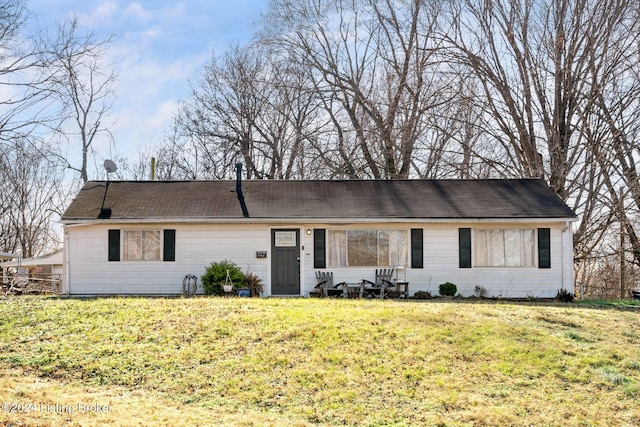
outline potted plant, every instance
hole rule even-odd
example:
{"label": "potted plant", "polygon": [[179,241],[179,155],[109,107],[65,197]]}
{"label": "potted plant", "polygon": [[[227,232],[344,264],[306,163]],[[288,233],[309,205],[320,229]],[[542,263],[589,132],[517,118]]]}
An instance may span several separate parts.
{"label": "potted plant", "polygon": [[257,297],[262,295],[263,291],[263,282],[261,278],[254,273],[250,272],[244,276],[244,282],[246,287],[249,291],[249,295],[252,297]]}
{"label": "potted plant", "polygon": [[232,282],[228,284],[226,283],[228,282],[224,282],[222,286],[225,293],[231,293],[233,290],[234,286]]}

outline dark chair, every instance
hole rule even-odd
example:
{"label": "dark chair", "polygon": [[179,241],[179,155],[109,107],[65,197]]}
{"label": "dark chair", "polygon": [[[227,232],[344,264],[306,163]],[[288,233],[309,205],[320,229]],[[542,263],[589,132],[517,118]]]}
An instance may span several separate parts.
{"label": "dark chair", "polygon": [[334,286],[333,279],[333,272],[316,271],[315,275],[316,275],[317,284],[316,285],[311,293],[312,295],[321,294],[318,296],[325,297],[334,297],[345,296],[347,291],[346,287],[346,283],[340,283]]}
{"label": "dark chair", "polygon": [[390,268],[388,269],[376,269],[374,282],[365,279],[361,280],[364,285],[364,290],[365,296],[370,297],[384,299],[387,295],[387,288],[395,288],[395,285],[392,281],[394,270]]}

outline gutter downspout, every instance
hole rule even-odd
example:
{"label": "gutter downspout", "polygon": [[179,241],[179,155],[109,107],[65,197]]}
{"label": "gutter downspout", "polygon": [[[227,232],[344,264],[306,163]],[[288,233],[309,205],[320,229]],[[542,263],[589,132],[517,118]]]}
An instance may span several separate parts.
{"label": "gutter downspout", "polygon": [[68,296],[72,295],[71,294],[71,280],[70,253],[70,241],[69,234],[65,225],[64,232],[64,240],[63,263],[63,289],[62,293]]}
{"label": "gutter downspout", "polygon": [[[561,275],[561,283],[562,289],[568,290],[567,287],[567,281],[575,286],[572,282],[567,276],[569,274],[574,274],[570,272],[573,270],[573,262],[569,267],[569,271],[566,271],[566,260],[565,260],[567,248],[566,249],[567,241],[567,233],[569,230],[571,225],[569,221],[565,219],[565,224],[561,232],[561,260],[562,266]],[[569,243],[572,251],[573,249],[571,240]],[[575,294],[575,289],[571,289],[570,292]]]}
{"label": "gutter downspout", "polygon": [[236,163],[236,192],[244,217],[248,219],[249,215],[242,190],[242,163]]}

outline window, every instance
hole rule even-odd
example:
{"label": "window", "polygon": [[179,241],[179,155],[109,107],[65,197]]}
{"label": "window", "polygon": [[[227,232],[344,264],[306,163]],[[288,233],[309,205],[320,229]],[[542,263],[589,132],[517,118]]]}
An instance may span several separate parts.
{"label": "window", "polygon": [[167,261],[171,262],[176,260],[176,229],[166,229],[162,230],[162,238],[160,230],[130,230],[110,229],[108,232],[108,261],[121,261],[121,248],[122,250],[122,260],[127,261]]}
{"label": "window", "polygon": [[139,231],[141,230],[131,231],[125,230],[123,233],[123,260],[128,261],[157,261],[161,260],[161,234],[159,230],[149,230]]}
{"label": "window", "polygon": [[329,265],[333,267],[356,266],[375,266],[386,267],[406,264],[408,247],[408,241],[407,232],[403,230],[332,230],[328,232],[329,254]]}
{"label": "window", "polygon": [[474,231],[473,236],[473,256],[474,266],[479,267],[535,267],[535,233],[533,229],[479,229]]}

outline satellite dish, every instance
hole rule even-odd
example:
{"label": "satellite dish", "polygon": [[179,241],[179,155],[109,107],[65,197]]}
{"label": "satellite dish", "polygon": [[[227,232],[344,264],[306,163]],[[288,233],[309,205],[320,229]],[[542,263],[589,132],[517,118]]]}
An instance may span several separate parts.
{"label": "satellite dish", "polygon": [[115,163],[111,160],[108,159],[104,161],[104,168],[106,169],[107,173],[112,173],[116,171],[117,169],[117,167]]}

